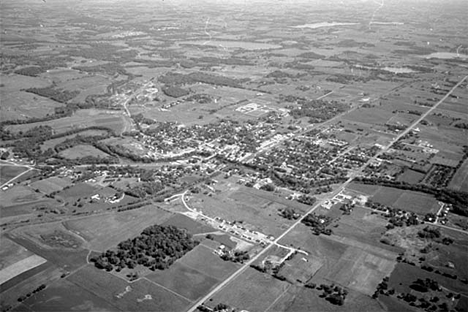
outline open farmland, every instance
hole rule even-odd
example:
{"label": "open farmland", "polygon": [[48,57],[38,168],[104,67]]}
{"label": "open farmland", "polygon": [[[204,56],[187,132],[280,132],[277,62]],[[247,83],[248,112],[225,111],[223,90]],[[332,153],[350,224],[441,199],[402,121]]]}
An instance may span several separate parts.
{"label": "open farmland", "polygon": [[86,137],[87,136],[102,136],[108,133],[106,132],[108,131],[100,130],[88,130],[86,131],[82,131],[77,134],[74,134],[54,139],[47,140],[41,144],[41,150],[45,151],[50,148],[52,149],[57,145],[63,142],[68,139],[72,139],[77,137],[78,136]]}
{"label": "open farmland", "polygon": [[93,250],[104,251],[115,246],[122,241],[136,236],[140,234],[142,230],[149,226],[156,224],[161,224],[172,216],[172,214],[153,206],[148,206],[137,210],[132,210],[119,213],[111,213],[98,216],[93,216],[71,221],[63,222],[66,228],[84,238],[89,244],[89,248]]}
{"label": "open farmland", "polygon": [[205,225],[190,218],[184,215],[180,214],[175,214],[170,218],[163,223],[162,225],[167,226],[171,225],[176,227],[179,228],[186,229],[189,233],[193,235],[213,232],[214,230],[212,227]]}
{"label": "open farmland", "polygon": [[450,182],[449,186],[451,189],[460,190],[467,190],[468,188],[468,160],[465,160],[461,167],[459,168],[455,174]]}
{"label": "open farmland", "polygon": [[213,218],[218,217],[228,221],[245,221],[244,226],[268,235],[276,236],[293,221],[282,218],[278,214],[278,210],[287,207],[282,204],[283,200],[278,198],[279,203],[274,201],[275,198],[268,199],[255,195],[255,190],[246,189],[242,188],[242,192],[235,187],[231,190],[227,191],[221,195],[207,196],[199,194],[190,201],[189,205],[198,210],[202,210],[204,214]]}
{"label": "open farmland", "polygon": [[49,83],[39,78],[14,75],[6,77],[2,75],[2,85],[0,88],[0,97],[2,100],[2,104],[0,107],[0,121],[13,120],[22,120],[33,117],[44,117],[48,114],[53,114],[55,108],[63,107],[63,104],[57,102],[50,99],[39,96],[19,90],[34,87],[45,87],[49,85]]}
{"label": "open farmland", "polygon": [[[220,303],[225,303],[230,306],[249,311],[264,311],[270,307],[272,303],[290,287],[290,284],[280,281],[269,275],[261,273],[253,269],[249,268],[235,280],[227,287],[214,296],[212,301],[210,300],[208,305],[213,307]],[[264,290],[268,288],[268,292]]]}
{"label": "open farmland", "polygon": [[69,277],[67,280],[87,291],[94,294],[114,306],[117,306],[120,310],[127,311],[181,311],[188,307],[190,301],[172,292],[145,279],[141,279],[132,283],[130,283],[107,272],[99,270],[90,265],[88,265]]}
{"label": "open farmland", "polygon": [[47,261],[43,258],[37,255],[33,255],[18,261],[1,270],[0,271],[0,285],[20,274],[36,267],[46,262]]}
{"label": "open farmland", "polygon": [[377,192],[370,198],[374,202],[379,203],[395,208],[422,214],[431,213],[437,212],[440,207],[437,201],[433,196],[418,192],[398,189],[381,186]]}
{"label": "open farmland", "polygon": [[370,295],[374,292],[377,285],[381,282],[382,278],[389,275],[393,270],[396,263],[395,261],[374,255],[357,248],[348,248],[345,254],[340,259],[340,260],[325,278],[329,280],[337,283],[346,287],[354,289],[364,294]]}
{"label": "open farmland", "polygon": [[6,127],[12,132],[17,133],[20,131],[25,132],[35,127],[47,125],[54,129],[57,134],[73,130],[96,126],[108,128],[116,133],[122,133],[129,123],[126,116],[119,113],[113,112],[99,111],[91,109],[89,110],[80,110],[70,117],[66,117],[49,121],[17,125],[13,125]]}
{"label": "open farmland", "polygon": [[[285,311],[289,312],[306,311],[335,312],[361,311],[364,312],[381,312],[386,311],[378,302],[372,299],[368,295],[363,295],[357,292],[350,290],[345,302],[344,306],[333,305],[318,296],[322,293],[321,291],[308,289],[303,286],[296,286],[292,285],[282,296],[277,299],[268,311]],[[402,312],[405,310],[398,310],[397,312]]]}
{"label": "open farmland", "polygon": [[220,282],[216,279],[206,275],[196,270],[184,265],[179,262],[178,261],[167,270],[152,273],[145,278],[147,278],[155,283],[171,290],[190,300],[196,300],[213,288],[215,284]]}
{"label": "open farmland", "polygon": [[77,159],[90,156],[92,157],[105,158],[109,156],[109,155],[94,147],[90,145],[77,145],[73,147],[65,150],[59,153],[60,156],[70,159]]}
{"label": "open farmland", "polygon": [[2,164],[0,166],[0,184],[6,183],[12,179],[28,169],[27,167],[18,166]]}
{"label": "open farmland", "polygon": [[75,310],[90,311],[121,311],[118,307],[111,304],[105,300],[64,279],[62,279],[57,282],[50,285],[43,291],[34,295],[20,306],[19,310],[44,311],[71,311]]}
{"label": "open farmland", "polygon": [[218,280],[222,280],[234,272],[238,267],[238,265],[231,262],[222,260],[219,256],[214,254],[212,249],[205,246],[204,247],[203,243],[196,247],[177,261],[188,267],[198,271],[206,275]]}
{"label": "open farmland", "polygon": [[69,186],[72,185],[71,181],[67,178],[51,177],[43,180],[39,180],[35,182],[31,183],[31,188],[37,190],[38,190],[42,193],[47,194],[51,194],[49,193],[60,191],[64,188]]}
{"label": "open farmland", "polygon": [[376,248],[383,248],[392,251],[400,251],[397,248],[382,244],[380,241],[382,234],[386,229],[388,221],[381,216],[374,214],[373,215],[369,209],[355,207],[350,215],[342,215],[337,223],[338,227],[333,227],[333,231],[336,236],[345,237],[354,240],[363,244],[367,244]]}
{"label": "open farmland", "polygon": [[15,185],[17,186],[12,187],[5,191],[1,191],[2,195],[2,199],[0,207],[5,207],[13,205],[31,202],[37,201],[41,198],[40,195],[36,193],[28,187],[20,185]]}

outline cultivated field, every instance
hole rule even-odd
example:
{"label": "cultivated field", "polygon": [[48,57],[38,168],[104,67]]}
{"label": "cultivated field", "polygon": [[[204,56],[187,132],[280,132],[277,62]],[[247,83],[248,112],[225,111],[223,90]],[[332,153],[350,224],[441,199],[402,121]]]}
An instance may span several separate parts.
{"label": "cultivated field", "polygon": [[28,187],[20,185],[17,185],[11,188],[6,191],[1,191],[2,196],[0,207],[5,207],[13,205],[31,202],[36,201],[40,199],[40,194],[38,194],[33,191]]}
{"label": "cultivated field", "polygon": [[0,270],[0,285],[20,274],[36,267],[46,262],[45,259],[37,255],[32,255],[28,257],[20,260]]}
{"label": "cultivated field", "polygon": [[116,305],[114,306],[103,299],[64,279],[63,279],[51,284],[43,291],[33,296],[21,305],[19,310],[44,311],[72,311],[76,310],[81,311],[123,311]]}
{"label": "cultivated field", "polygon": [[261,273],[251,268],[247,268],[242,274],[214,296],[212,301],[210,300],[208,305],[213,307],[220,303],[224,303],[230,306],[235,307],[241,310],[254,311],[266,311],[275,301],[279,297],[290,287],[290,284],[278,280],[270,275]]}
{"label": "cultivated field", "polygon": [[166,288],[171,290],[187,299],[192,301],[197,299],[204,295],[220,281],[212,277],[206,275],[196,270],[184,265],[179,262],[175,262],[169,269],[152,273],[146,277],[151,281]]}
{"label": "cultivated field", "polygon": [[25,171],[29,169],[28,168],[20,166],[9,165],[1,164],[0,167],[0,184],[6,183],[8,181]]}
{"label": "cultivated field", "polygon": [[461,167],[459,168],[453,177],[449,184],[449,188],[456,190],[467,190],[468,188],[468,160],[465,160]]}
{"label": "cultivated field", "polygon": [[[189,206],[203,211],[203,213],[211,217],[219,217],[228,221],[244,221],[244,227],[269,235],[276,236],[287,228],[293,221],[280,217],[277,210],[287,207],[284,203],[290,203],[287,200],[278,198],[277,196],[259,195],[265,191],[258,191],[244,187],[234,186],[228,190],[212,196],[198,194],[189,202]],[[297,205],[302,209],[297,211],[302,213],[304,205],[299,205]],[[291,206],[296,209],[296,203],[290,202]]]}
{"label": "cultivated field", "polygon": [[139,209],[127,211],[119,213],[111,213],[98,216],[92,216],[81,219],[63,222],[66,228],[84,238],[89,244],[89,249],[100,251],[104,251],[115,246],[122,241],[139,235],[144,228],[156,224],[161,224],[172,216],[172,214],[153,206],[148,206]]}
{"label": "cultivated field", "polygon": [[110,129],[117,133],[123,132],[128,122],[127,117],[117,112],[110,112],[91,109],[87,110],[80,110],[70,117],[66,117],[49,121],[34,123],[15,125],[8,126],[7,129],[15,133],[22,131],[24,132],[37,126],[43,125],[47,125],[51,127],[55,130],[55,133],[63,133],[71,130],[84,128],[94,126],[105,127]]}
{"label": "cultivated field", "polygon": [[423,193],[385,187],[381,187],[377,192],[371,199],[372,201],[387,205],[396,208],[404,210],[422,214],[431,213],[435,213],[440,207],[435,198],[429,195]]}
{"label": "cultivated field", "polygon": [[97,269],[90,265],[88,265],[66,279],[84,290],[94,294],[113,306],[117,306],[119,310],[128,311],[181,311],[189,307],[190,301],[165,289],[146,279],[141,279],[135,282],[130,283],[104,271]]}
{"label": "cultivated field", "polygon": [[94,147],[90,145],[77,145],[73,147],[65,150],[59,153],[59,155],[68,159],[77,159],[89,156],[96,157],[105,158],[109,156],[109,155]]}
{"label": "cultivated field", "polygon": [[389,275],[393,270],[397,261],[384,258],[368,253],[361,249],[349,247],[338,262],[325,278],[348,288],[351,288],[369,296],[373,294],[377,285],[381,282],[382,278]]}
{"label": "cultivated field", "polygon": [[72,183],[69,178],[50,177],[50,178],[45,179],[43,180],[39,180],[35,182],[31,183],[30,187],[36,190],[38,190],[42,193],[47,194],[51,194],[49,193],[60,191],[64,188],[68,186],[72,185]]}

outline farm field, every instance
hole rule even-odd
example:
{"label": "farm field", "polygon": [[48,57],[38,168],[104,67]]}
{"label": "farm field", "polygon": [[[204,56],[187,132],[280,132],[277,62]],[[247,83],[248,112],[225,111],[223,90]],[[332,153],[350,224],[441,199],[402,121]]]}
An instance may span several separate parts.
{"label": "farm field", "polygon": [[[252,230],[256,230],[267,235],[271,235],[275,237],[293,222],[283,218],[278,215],[278,210],[287,207],[281,203],[276,202],[270,199],[266,199],[251,193],[247,188],[241,189],[236,189],[223,192],[218,195],[208,196],[197,194],[188,204],[192,207],[198,210],[202,210],[204,214],[213,218],[218,217],[228,221],[245,221],[244,226]],[[290,204],[294,206],[293,202]]]}
{"label": "farm field", "polygon": [[15,125],[8,126],[7,129],[15,133],[22,131],[24,132],[37,126],[43,125],[41,126],[47,125],[55,129],[56,133],[64,133],[71,130],[95,126],[108,128],[117,133],[123,132],[128,122],[125,116],[119,113],[94,110],[90,109],[88,110],[80,110],[70,117],[66,117],[49,121],[34,123]]}
{"label": "farm field", "polygon": [[64,188],[69,186],[73,184],[72,183],[69,178],[50,177],[50,178],[39,180],[30,184],[30,187],[33,189],[38,190],[42,193],[47,194],[51,194],[49,193],[60,191]]}
{"label": "farm field", "polygon": [[346,252],[342,256],[339,261],[331,271],[325,278],[338,284],[355,290],[359,292],[370,296],[374,293],[375,289],[384,277],[389,275],[393,271],[396,261],[377,256],[366,252],[364,250],[357,248],[348,248]]}
{"label": "farm field", "polygon": [[53,209],[58,208],[58,211],[62,211],[60,209],[61,204],[56,201],[52,199],[40,199],[33,201],[24,203],[14,204],[6,206],[0,206],[0,212],[1,218],[6,218],[28,214],[41,213],[37,211],[41,208],[51,208]]}
{"label": "farm field", "polygon": [[163,223],[162,225],[166,226],[171,225],[180,228],[186,229],[189,233],[193,235],[197,234],[208,233],[215,231],[213,227],[203,224],[192,219],[184,215],[180,214],[175,214]]}
{"label": "farm field", "polygon": [[465,160],[461,167],[459,168],[453,177],[449,184],[449,188],[456,190],[467,190],[468,188],[468,160]]}
{"label": "farm field", "polygon": [[[224,303],[228,305],[242,310],[253,311],[264,311],[268,309],[276,299],[284,293],[290,286],[290,284],[278,280],[270,275],[261,273],[251,268],[249,268],[233,281],[225,288],[219,292],[210,300],[208,305],[212,307],[216,306],[219,303]],[[268,292],[264,290],[268,288]]]}
{"label": "farm field", "polygon": [[41,199],[41,195],[36,193],[28,187],[21,185],[16,185],[12,187],[5,191],[1,191],[2,197],[2,201],[0,207],[5,207],[13,205],[20,204],[37,201]]}
{"label": "farm field", "polygon": [[2,163],[1,165],[0,163],[0,184],[6,183],[10,180],[28,169],[27,167],[18,166],[10,165],[6,165]]}
{"label": "farm field", "polygon": [[383,244],[380,241],[382,234],[386,229],[388,221],[382,217],[376,214],[372,214],[369,209],[355,207],[350,215],[342,215],[337,223],[337,227],[332,227],[333,232],[336,236],[351,239],[358,242],[372,246],[376,248],[382,248],[391,251],[398,252],[402,251],[397,248]]}
{"label": "farm field", "polygon": [[410,191],[387,187],[353,183],[348,186],[349,189],[372,196],[370,198],[372,201],[387,205],[396,208],[417,213],[424,214],[431,212],[433,213],[437,211],[440,207],[435,198],[429,195],[420,192]]}
{"label": "farm field", "polygon": [[428,272],[417,267],[404,263],[398,263],[390,276],[389,286],[393,288],[398,292],[403,292],[407,293],[412,291],[410,287],[416,279],[423,279],[429,278],[437,281],[441,286],[445,287],[451,291],[453,291],[466,295],[468,294],[468,292],[465,285],[460,282],[440,275],[435,273]]}
{"label": "farm field", "polygon": [[[13,120],[23,120],[29,118],[33,118],[44,117],[48,114],[53,114],[56,108],[63,107],[63,104],[57,102],[37,95],[17,90],[5,91],[4,88],[0,88],[0,96],[2,99],[2,105],[0,108],[0,121]],[[42,82],[37,80],[34,84],[35,86],[43,84]]]}
{"label": "farm field", "polygon": [[58,266],[66,267],[70,270],[77,268],[85,264],[88,251],[84,249],[85,243],[79,236],[69,231],[58,222],[53,223],[49,223],[48,227],[44,227],[40,225],[33,225],[26,227],[19,228],[8,233],[7,237],[17,243],[24,247],[33,253],[38,255],[52,263]]}
{"label": "farm field", "polygon": [[24,310],[45,312],[54,311],[60,312],[77,310],[84,311],[122,311],[117,305],[113,305],[91,293],[70,282],[65,279],[62,279],[50,285],[44,290],[32,296],[18,307],[15,311],[20,311]]}
{"label": "farm field", "polygon": [[107,131],[101,130],[85,130],[87,131],[82,131],[76,134],[71,135],[49,140],[44,141],[41,145],[41,150],[44,151],[48,150],[50,148],[52,149],[57,145],[63,142],[68,139],[76,138],[78,136],[86,137],[87,136],[101,136],[107,134]]}
{"label": "farm field", "polygon": [[216,285],[220,281],[210,276],[208,276],[196,270],[182,264],[178,261],[172,265],[169,269],[162,271],[157,271],[145,277],[155,283],[171,290],[192,301],[198,299]]}
{"label": "farm field", "polygon": [[162,224],[173,215],[172,214],[153,206],[148,206],[142,208],[118,213],[116,212],[95,216],[86,217],[81,219],[64,222],[64,226],[69,230],[85,239],[89,244],[89,248],[93,250],[104,251],[115,246],[122,241],[139,235],[144,228],[156,224]]}
{"label": "farm field", "polygon": [[16,262],[0,270],[0,284],[2,284],[13,278],[46,262],[44,258],[36,255],[32,255]]}
{"label": "farm field", "polygon": [[398,181],[405,182],[410,184],[414,184],[418,183],[424,179],[425,174],[409,169],[408,169],[404,171],[404,173],[399,176],[398,177]]}
{"label": "farm field", "polygon": [[235,270],[239,268],[239,265],[232,262],[222,260],[219,256],[214,254],[212,249],[206,246],[202,243],[178,260],[182,265],[189,267],[217,280],[222,280],[232,274]]}
{"label": "farm field", "polygon": [[93,157],[105,158],[109,156],[109,155],[94,147],[90,145],[77,145],[73,147],[60,152],[59,155],[68,159],[77,159],[90,156]]}
{"label": "farm field", "polygon": [[[334,305],[319,296],[322,292],[317,290],[313,290],[300,286],[293,285],[280,297],[277,300],[271,308],[264,311],[285,311],[289,312],[304,311],[337,312],[359,311],[366,312],[382,312],[386,311],[378,302],[365,295],[350,290],[343,306]],[[402,310],[397,312],[404,312]]]}
{"label": "farm field", "polygon": [[101,298],[111,305],[116,306],[123,311],[181,311],[187,308],[190,303],[190,301],[163,288],[145,279],[141,279],[132,283],[130,283],[111,274],[88,265],[66,279],[77,286],[88,292],[92,293]]}

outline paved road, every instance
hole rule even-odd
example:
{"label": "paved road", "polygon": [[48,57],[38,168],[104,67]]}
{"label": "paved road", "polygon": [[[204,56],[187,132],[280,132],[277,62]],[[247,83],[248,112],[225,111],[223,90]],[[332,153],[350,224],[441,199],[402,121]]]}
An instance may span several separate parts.
{"label": "paved road", "polygon": [[[187,312],[194,312],[197,308],[197,307],[205,302],[222,289],[229,283],[237,277],[243,272],[254,262],[258,259],[280,240],[288,234],[310,214],[326,201],[332,198],[340,192],[356,177],[361,174],[368,164],[369,164],[385,152],[397,141],[419,124],[419,122],[429,115],[434,110],[457,88],[468,78],[468,74],[450,90],[444,97],[406,129],[406,130],[399,134],[374,156],[372,157],[356,171],[352,172],[347,180],[336,190],[329,195],[318,202],[306,213],[285,231],[259,253],[253,257],[229,277],[211,291],[205,296],[196,302]],[[184,200],[183,201],[185,206],[188,207]]]}

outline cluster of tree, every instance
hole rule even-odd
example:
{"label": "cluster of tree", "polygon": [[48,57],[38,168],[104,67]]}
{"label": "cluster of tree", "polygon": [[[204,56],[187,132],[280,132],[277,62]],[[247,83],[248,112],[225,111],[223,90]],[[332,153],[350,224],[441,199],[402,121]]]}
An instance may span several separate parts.
{"label": "cluster of tree", "polygon": [[90,261],[94,263],[97,268],[110,271],[115,268],[117,272],[126,267],[133,269],[138,265],[142,265],[153,270],[162,270],[166,269],[178,259],[194,248],[199,242],[194,240],[190,234],[174,226],[167,226],[155,225],[144,229],[140,236],[119,243],[116,250],[108,250],[97,256],[92,257]]}
{"label": "cluster of tree", "polygon": [[142,113],[140,113],[136,115],[132,115],[132,119],[138,124],[145,124],[150,125],[155,124],[158,122],[153,119],[145,117]]}
{"label": "cluster of tree", "polygon": [[455,172],[455,169],[451,167],[442,165],[434,164],[431,169],[422,182],[423,183],[428,184],[436,188],[446,187],[452,178]]}
{"label": "cluster of tree", "polygon": [[211,98],[213,97],[207,94],[196,94],[186,98],[185,101],[194,102],[196,102],[200,104],[204,104],[211,103],[213,99]]}
{"label": "cluster of tree", "polygon": [[226,252],[221,255],[221,259],[222,259],[225,261],[229,261],[243,263],[244,261],[249,259],[250,257],[247,251],[243,251],[237,250],[233,252]]}
{"label": "cluster of tree", "polygon": [[193,58],[189,60],[192,61],[200,65],[209,66],[229,65],[236,66],[236,65],[243,66],[247,66],[252,65],[252,63],[244,59],[236,57],[224,58],[220,58],[208,56],[203,56],[205,57]]}
{"label": "cluster of tree", "polygon": [[26,294],[27,295],[21,296],[17,299],[17,301],[22,302],[26,300],[28,298],[34,294],[35,294],[45,289],[46,287],[46,285],[45,284],[41,284],[40,286],[35,289],[31,292]]}
{"label": "cluster of tree", "polygon": [[[102,73],[106,74],[110,76],[120,75],[127,76],[132,78],[135,77],[125,70],[120,63],[114,60],[111,62],[94,66],[77,66],[73,67],[73,69],[93,74]],[[115,83],[107,87],[108,93],[113,88],[115,88]],[[115,82],[119,84],[125,83],[126,79],[121,82]]]}
{"label": "cluster of tree", "polygon": [[296,119],[305,117],[309,117],[309,123],[320,123],[330,119],[341,113],[345,112],[348,108],[348,106],[344,104],[334,101],[329,102],[322,100],[312,100],[301,103],[301,107],[293,107],[290,111],[290,115]]}
{"label": "cluster of tree", "polygon": [[439,229],[438,228],[426,226],[425,228],[419,231],[418,232],[418,236],[421,238],[426,239],[430,239],[434,240],[439,238],[441,237],[441,233]]}
{"label": "cluster of tree", "polygon": [[[435,268],[429,265],[423,265],[422,264],[421,269],[425,270],[429,272],[433,272],[440,275],[453,279],[458,279],[458,276],[454,274],[449,274],[451,273],[441,271],[438,269],[433,269]],[[468,283],[468,281],[466,280],[460,280],[466,284]]]}
{"label": "cluster of tree", "polygon": [[214,312],[223,311],[227,311],[231,310],[231,307],[226,304],[222,303],[218,303],[214,308],[210,308],[202,304],[197,307],[197,310],[201,312]]}
{"label": "cluster of tree", "polygon": [[27,76],[36,77],[40,74],[46,72],[47,69],[41,68],[43,67],[31,66],[33,67],[28,67],[20,69],[15,71],[16,74]]}
{"label": "cluster of tree", "polygon": [[333,304],[336,305],[343,305],[345,300],[348,293],[349,292],[345,289],[339,286],[335,285],[329,285],[321,284],[315,289],[319,290],[323,290],[321,297]]}
{"label": "cluster of tree", "polygon": [[316,203],[316,197],[311,196],[302,194],[304,195],[299,196],[297,200],[299,202],[308,205],[312,206],[313,205]]}
{"label": "cluster of tree", "polygon": [[144,182],[131,188],[126,189],[125,192],[126,194],[139,198],[144,198],[149,195],[154,195],[158,193],[163,190],[164,190],[164,186],[158,181],[147,181],[149,182]]}
{"label": "cluster of tree", "polygon": [[464,129],[464,130],[468,129],[468,123],[467,123],[459,122],[461,123],[457,123],[453,126],[460,129]]}
{"label": "cluster of tree", "polygon": [[275,185],[271,183],[267,183],[263,185],[259,188],[262,190],[266,191],[271,192],[275,191]]}
{"label": "cluster of tree", "polygon": [[434,195],[437,200],[447,203],[452,205],[452,212],[464,216],[468,216],[468,193],[462,191],[458,191],[445,188],[435,188],[427,185],[421,184],[411,184],[401,181],[393,181],[377,178],[371,178],[357,177],[353,180],[358,183],[367,184],[380,185],[385,186],[408,190],[416,191],[429,194]]}
{"label": "cluster of tree", "polygon": [[296,213],[296,212],[293,208],[289,207],[287,207],[281,211],[281,216],[289,220],[297,220],[300,216],[300,214]]}
{"label": "cluster of tree", "polygon": [[309,59],[322,59],[326,58],[326,56],[314,53],[315,52],[304,52],[306,53],[302,53],[298,55],[297,56],[297,57]]}
{"label": "cluster of tree", "polygon": [[332,221],[333,220],[329,217],[324,215],[316,215],[315,213],[311,213],[306,216],[301,222],[307,226],[312,228],[313,231],[315,235],[320,235],[321,233],[326,235],[330,235],[332,234],[332,230],[331,229],[327,229],[327,227]]}
{"label": "cluster of tree", "polygon": [[196,72],[188,74],[168,73],[165,75],[158,78],[159,81],[169,86],[178,85],[189,84],[193,84],[198,82],[208,84],[224,86],[235,87],[241,87],[240,82],[234,79],[226,77],[216,75],[212,75],[200,72]]}
{"label": "cluster of tree", "polygon": [[394,289],[389,289],[388,283],[389,281],[389,277],[384,277],[382,281],[377,286],[376,290],[372,296],[373,299],[375,299],[380,295],[378,294],[388,295],[392,295],[396,292],[395,291]]}
{"label": "cluster of tree", "polygon": [[410,287],[411,288],[417,291],[422,292],[428,292],[429,290],[434,291],[441,291],[442,289],[437,281],[427,278],[423,280],[418,278],[416,281],[414,281]]}
{"label": "cluster of tree", "polygon": [[191,92],[187,90],[177,86],[169,86],[167,87],[163,87],[162,90],[164,94],[171,97],[176,98],[182,97],[187,95]]}
{"label": "cluster of tree", "polygon": [[267,75],[266,78],[290,78],[294,77],[294,76],[290,74],[279,70],[275,70]]}
{"label": "cluster of tree", "polygon": [[48,98],[60,103],[66,103],[81,93],[78,91],[74,91],[62,90],[56,89],[52,87],[46,87],[44,88],[32,88],[24,89],[23,91],[31,93]]}
{"label": "cluster of tree", "polygon": [[91,46],[87,48],[80,47],[79,49],[75,49],[67,51],[67,55],[74,57],[81,57],[87,59],[91,59],[114,62],[118,61],[124,63],[132,60],[139,54],[137,50],[133,49],[124,49],[120,46],[110,44],[105,42],[93,43],[86,43]]}
{"label": "cluster of tree", "polygon": [[343,211],[343,215],[350,215],[354,207],[354,205],[355,204],[345,203],[341,205],[340,210],[342,210]]}

